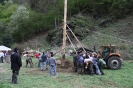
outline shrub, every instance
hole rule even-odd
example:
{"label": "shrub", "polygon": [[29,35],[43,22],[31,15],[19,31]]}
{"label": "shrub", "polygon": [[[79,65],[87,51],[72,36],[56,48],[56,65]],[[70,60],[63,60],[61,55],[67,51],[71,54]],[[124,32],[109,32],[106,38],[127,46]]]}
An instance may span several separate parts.
{"label": "shrub", "polygon": [[127,12],[131,11],[129,12],[133,11],[132,6],[133,8],[133,1],[131,0],[72,0],[68,2],[71,4],[68,4],[68,8],[71,12],[73,14],[85,12],[88,14],[89,13],[91,13],[93,16],[95,18],[107,15],[109,15],[113,18],[121,18],[125,16]]}
{"label": "shrub", "polygon": [[[29,12],[27,11],[25,6],[19,6],[16,12],[12,14],[14,15],[11,16],[11,20],[8,26],[8,29],[12,34],[16,34],[16,30],[19,35],[18,36],[20,36],[21,39],[19,40],[24,40],[25,32],[27,21],[29,17]],[[18,37],[15,35],[12,37]],[[18,41],[17,39],[16,41]]]}
{"label": "shrub", "polygon": [[122,50],[127,50],[128,48],[129,47],[125,44],[123,43],[118,47]]}
{"label": "shrub", "polygon": [[13,43],[13,39],[11,35],[4,35],[2,38],[3,45],[8,46],[6,47],[11,47],[12,43]]}

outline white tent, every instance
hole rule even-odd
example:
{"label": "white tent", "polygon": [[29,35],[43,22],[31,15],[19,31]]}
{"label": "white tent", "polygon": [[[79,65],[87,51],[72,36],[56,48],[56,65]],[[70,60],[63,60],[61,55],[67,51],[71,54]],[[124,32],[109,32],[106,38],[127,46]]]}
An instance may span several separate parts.
{"label": "white tent", "polygon": [[9,48],[5,46],[1,45],[0,47],[0,51],[11,51],[11,48]]}

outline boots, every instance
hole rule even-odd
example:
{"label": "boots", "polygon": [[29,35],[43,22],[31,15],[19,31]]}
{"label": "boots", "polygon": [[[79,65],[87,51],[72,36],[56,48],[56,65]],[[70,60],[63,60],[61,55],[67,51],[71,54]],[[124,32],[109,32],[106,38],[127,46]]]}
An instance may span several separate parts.
{"label": "boots", "polygon": [[12,78],[12,83],[17,84],[19,83],[17,81],[18,77],[16,76],[19,76],[15,73],[13,73]]}
{"label": "boots", "polygon": [[14,84],[18,84],[17,80],[17,76],[15,76]]}
{"label": "boots", "polygon": [[14,72],[12,75],[12,83],[14,83]]}
{"label": "boots", "polygon": [[17,75],[18,76],[15,72],[14,80],[14,84],[18,84],[17,79],[18,79]]}

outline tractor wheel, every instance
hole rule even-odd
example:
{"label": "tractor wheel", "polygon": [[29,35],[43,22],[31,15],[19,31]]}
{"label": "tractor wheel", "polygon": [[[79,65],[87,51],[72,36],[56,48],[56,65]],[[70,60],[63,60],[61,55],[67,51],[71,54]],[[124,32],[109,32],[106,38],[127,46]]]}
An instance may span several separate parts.
{"label": "tractor wheel", "polygon": [[113,56],[109,58],[107,62],[109,68],[113,70],[116,70],[121,68],[121,65],[122,63],[119,57],[115,56]]}

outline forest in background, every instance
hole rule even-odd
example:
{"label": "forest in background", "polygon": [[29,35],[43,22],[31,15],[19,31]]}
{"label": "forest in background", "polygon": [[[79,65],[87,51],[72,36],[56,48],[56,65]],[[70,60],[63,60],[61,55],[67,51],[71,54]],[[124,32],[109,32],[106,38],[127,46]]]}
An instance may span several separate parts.
{"label": "forest in background", "polygon": [[[62,0],[0,0],[0,43],[1,45],[5,45],[9,47],[14,43],[17,43],[24,42],[33,37],[41,33],[44,33],[50,30],[53,30],[58,29],[59,26],[62,26],[62,22],[64,11],[64,1]],[[133,10],[133,1],[131,0],[68,0],[68,14],[67,12],[68,19],[78,14],[82,14],[90,16],[94,18],[94,19],[98,19],[102,18],[115,20],[124,18],[125,17],[128,15],[131,15]]]}

